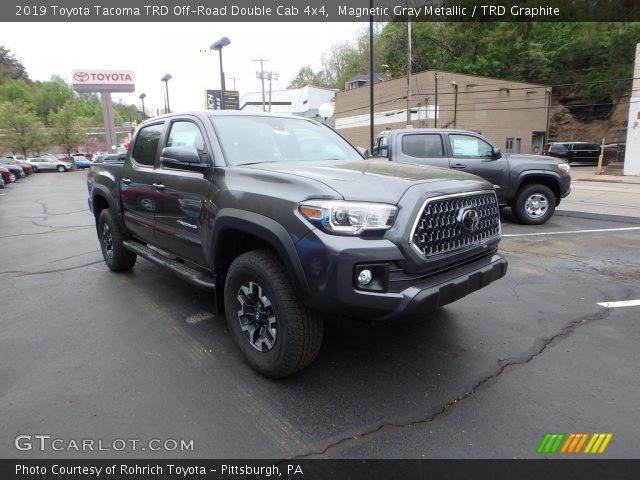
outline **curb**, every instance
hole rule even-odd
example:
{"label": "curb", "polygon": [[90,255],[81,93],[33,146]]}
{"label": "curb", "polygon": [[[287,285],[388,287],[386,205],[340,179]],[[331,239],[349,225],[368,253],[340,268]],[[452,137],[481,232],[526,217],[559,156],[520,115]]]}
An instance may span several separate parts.
{"label": "curb", "polygon": [[640,224],[640,217],[632,217],[620,215],[602,214],[587,212],[556,210],[554,213],[555,216],[561,216],[594,220],[599,220],[619,223],[634,224]]}

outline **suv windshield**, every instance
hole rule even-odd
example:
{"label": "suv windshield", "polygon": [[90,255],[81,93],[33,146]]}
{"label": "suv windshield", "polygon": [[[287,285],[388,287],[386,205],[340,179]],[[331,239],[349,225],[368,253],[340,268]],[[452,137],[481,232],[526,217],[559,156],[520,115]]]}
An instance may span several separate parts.
{"label": "suv windshield", "polygon": [[212,116],[211,121],[216,129],[228,164],[235,165],[282,161],[357,160],[363,159],[360,155],[349,143],[328,127],[308,120],[282,117],[250,116],[239,115],[237,116]]}

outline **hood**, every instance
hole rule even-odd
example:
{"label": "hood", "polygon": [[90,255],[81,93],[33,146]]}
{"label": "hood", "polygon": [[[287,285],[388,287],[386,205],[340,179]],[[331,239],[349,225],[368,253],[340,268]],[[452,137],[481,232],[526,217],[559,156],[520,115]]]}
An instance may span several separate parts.
{"label": "hood", "polygon": [[341,195],[345,200],[372,201],[396,204],[409,188],[416,185],[447,181],[450,187],[459,182],[461,190],[485,188],[490,184],[476,176],[444,168],[408,164],[372,159],[366,160],[355,160],[326,161],[316,162],[268,162],[243,167],[304,177],[323,183]]}

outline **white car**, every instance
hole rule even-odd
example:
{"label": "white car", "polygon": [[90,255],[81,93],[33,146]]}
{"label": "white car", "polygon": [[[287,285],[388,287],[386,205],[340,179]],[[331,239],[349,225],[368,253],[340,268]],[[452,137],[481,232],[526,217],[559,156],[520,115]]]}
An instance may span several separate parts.
{"label": "white car", "polygon": [[26,160],[33,166],[36,171],[55,170],[62,172],[68,171],[71,167],[71,164],[68,162],[64,162],[48,157],[33,157]]}

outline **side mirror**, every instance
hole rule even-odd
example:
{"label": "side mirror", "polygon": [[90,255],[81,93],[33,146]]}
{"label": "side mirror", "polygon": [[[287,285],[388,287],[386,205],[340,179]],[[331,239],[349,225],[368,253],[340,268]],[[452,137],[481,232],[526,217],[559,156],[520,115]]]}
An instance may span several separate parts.
{"label": "side mirror", "polygon": [[497,147],[493,147],[492,150],[492,157],[493,159],[497,159],[501,157],[502,155],[501,149]]}
{"label": "side mirror", "polygon": [[178,146],[176,147],[165,147],[162,152],[160,162],[163,167],[177,169],[199,171],[203,171],[207,169],[208,165],[202,163],[201,160],[200,155],[195,147],[191,146]]}
{"label": "side mirror", "polygon": [[361,155],[366,159],[368,159],[370,155],[368,150],[362,147],[356,147],[356,148]]}

